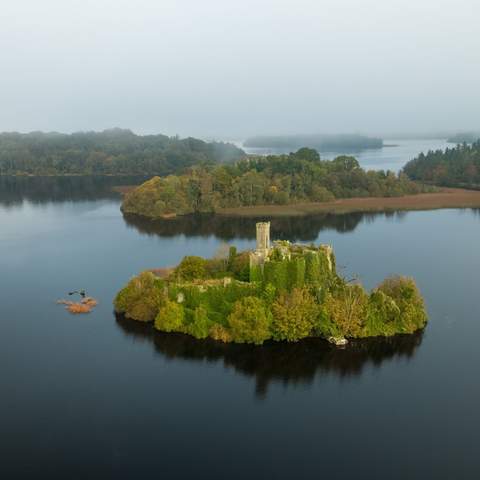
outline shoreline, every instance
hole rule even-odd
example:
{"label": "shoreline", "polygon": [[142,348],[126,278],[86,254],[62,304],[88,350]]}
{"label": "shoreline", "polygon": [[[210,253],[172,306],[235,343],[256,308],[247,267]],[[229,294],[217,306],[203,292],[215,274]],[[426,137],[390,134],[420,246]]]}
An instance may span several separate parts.
{"label": "shoreline", "polygon": [[[340,214],[359,212],[367,212],[412,211],[454,208],[480,208],[480,191],[445,187],[436,192],[415,194],[396,197],[359,197],[340,199],[329,202],[316,203],[312,202],[298,203],[286,205],[266,205],[246,206],[231,208],[223,208],[211,213],[213,215],[232,217],[259,217],[304,216],[321,213]],[[157,218],[139,215],[152,220],[167,220],[187,216],[172,214]],[[114,187],[114,190],[124,195],[135,186],[124,186],[122,187]]]}
{"label": "shoreline", "polygon": [[250,217],[255,216],[301,216],[318,213],[332,213],[337,214],[359,212],[370,212],[430,210],[449,208],[480,208],[480,191],[455,188],[441,188],[439,192],[425,193],[395,197],[358,197],[334,200],[330,202],[316,203],[311,202],[286,205],[265,205],[219,209],[214,213],[218,215]]}

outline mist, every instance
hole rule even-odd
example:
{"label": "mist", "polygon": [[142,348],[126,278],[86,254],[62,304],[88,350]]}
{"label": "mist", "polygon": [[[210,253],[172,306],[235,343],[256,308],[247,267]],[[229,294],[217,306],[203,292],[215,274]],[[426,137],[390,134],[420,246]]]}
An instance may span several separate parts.
{"label": "mist", "polygon": [[100,130],[118,125],[140,133],[161,133],[217,138],[237,138],[259,134],[308,133],[344,133],[423,132],[479,129],[480,37],[478,33],[479,3],[473,0],[360,0],[243,0],[237,3],[218,0],[139,0],[135,2],[120,0],[18,0],[3,2],[0,23],[1,60],[0,91],[0,131],[57,131]]}

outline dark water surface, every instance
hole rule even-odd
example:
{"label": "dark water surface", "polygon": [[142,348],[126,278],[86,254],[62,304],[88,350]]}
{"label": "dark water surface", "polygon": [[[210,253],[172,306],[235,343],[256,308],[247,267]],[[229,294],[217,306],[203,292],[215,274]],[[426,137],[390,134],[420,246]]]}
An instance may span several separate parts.
{"label": "dark water surface", "polygon": [[[272,220],[272,237],[308,242],[331,243],[345,275],[358,274],[369,289],[392,272],[414,276],[426,299],[431,320],[425,331],[416,335],[356,343],[341,351],[317,339],[293,344],[268,344],[262,347],[220,344],[212,341],[198,341],[185,336],[154,333],[146,326],[116,318],[112,311],[112,296],[130,277],[143,269],[175,264],[184,254],[212,255],[224,241],[246,249],[254,244],[254,219],[194,218],[155,223],[121,216],[118,198],[90,186],[81,194],[68,194],[59,187],[34,198],[10,183],[8,199],[0,193],[0,426],[0,478],[191,478],[432,478],[439,479],[478,478],[480,435],[479,335],[480,213],[470,210],[449,210],[383,215],[330,215]],[[71,316],[54,301],[79,287],[100,300],[100,305],[88,316]]]}

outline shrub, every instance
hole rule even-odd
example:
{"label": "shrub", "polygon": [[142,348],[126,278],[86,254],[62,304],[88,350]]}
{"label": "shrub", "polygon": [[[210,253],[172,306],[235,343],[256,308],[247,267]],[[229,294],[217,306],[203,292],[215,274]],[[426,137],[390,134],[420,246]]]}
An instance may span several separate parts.
{"label": "shrub", "polygon": [[210,337],[215,340],[225,342],[223,343],[228,343],[232,341],[232,337],[231,333],[227,330],[227,328],[219,324],[216,323],[211,326],[209,333]]}
{"label": "shrub", "polygon": [[183,280],[188,281],[205,278],[207,273],[206,267],[207,261],[201,257],[197,256],[185,256],[181,262],[178,266],[175,271]]}
{"label": "shrub", "polygon": [[315,320],[318,313],[318,308],[312,295],[305,289],[294,288],[290,293],[282,293],[272,305],[273,319],[272,326],[273,338],[279,340],[296,341],[310,335],[315,324]]}
{"label": "shrub", "polygon": [[249,252],[242,252],[231,259],[230,269],[233,274],[235,279],[248,282],[250,277],[250,263]]}
{"label": "shrub", "polygon": [[157,314],[165,299],[163,292],[162,293],[163,282],[155,277],[152,272],[143,272],[131,280],[117,295],[114,301],[115,312],[124,313],[126,317],[140,321],[153,321]]}
{"label": "shrub", "polygon": [[240,343],[250,343],[261,344],[271,336],[270,330],[271,318],[270,312],[268,312],[263,301],[256,297],[250,296],[238,300],[235,304],[232,312],[228,318],[228,324],[234,341]]}
{"label": "shrub", "polygon": [[386,294],[382,291],[377,289],[372,292],[369,297],[368,314],[363,336],[377,336],[381,335],[386,336],[391,336],[398,332],[398,322],[399,324],[401,314],[400,309],[393,298]]}
{"label": "shrub", "polygon": [[193,317],[193,323],[188,325],[187,332],[196,338],[201,339],[208,337],[210,329],[212,322],[208,319],[207,311],[205,307],[201,305],[195,309]]}
{"label": "shrub", "polygon": [[427,316],[423,299],[414,280],[408,277],[396,276],[385,279],[377,288],[377,290],[392,298],[400,310],[397,323],[398,330],[404,333],[411,333],[420,328],[424,327],[427,321]]}
{"label": "shrub", "polygon": [[363,288],[359,285],[346,285],[333,293],[330,292],[326,294],[323,306],[323,317],[326,321],[327,325],[331,323],[330,329],[338,331],[339,334],[349,337],[357,337],[361,336],[367,317],[368,297]]}
{"label": "shrub", "polygon": [[185,313],[182,305],[176,302],[169,300],[167,300],[164,305],[160,309],[155,319],[154,325],[156,329],[167,332],[178,331],[176,332],[183,331]]}

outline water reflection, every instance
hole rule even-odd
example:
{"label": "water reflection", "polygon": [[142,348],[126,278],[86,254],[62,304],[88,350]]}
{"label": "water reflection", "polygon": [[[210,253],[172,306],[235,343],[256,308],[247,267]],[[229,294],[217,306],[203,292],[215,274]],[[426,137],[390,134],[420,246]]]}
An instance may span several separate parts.
{"label": "water reflection", "polygon": [[347,348],[339,349],[320,339],[307,339],[297,343],[285,343],[271,342],[259,347],[251,345],[226,344],[208,339],[204,340],[197,340],[187,335],[179,334],[166,334],[155,331],[151,325],[129,320],[117,314],[117,324],[125,334],[147,343],[151,343],[157,354],[169,359],[181,359],[193,362],[222,362],[226,368],[232,368],[237,372],[255,379],[255,395],[261,398],[266,397],[269,384],[278,383],[290,386],[311,384],[316,376],[332,374],[339,377],[358,376],[369,365],[378,367],[384,362],[400,357],[408,359],[412,357],[422,342],[423,331],[410,335],[399,335],[389,338],[377,338],[351,342]]}
{"label": "water reflection", "polygon": [[26,200],[36,204],[49,203],[107,199],[114,198],[120,199],[120,195],[111,189],[115,186],[141,184],[147,177],[131,176],[95,176],[33,177],[0,176],[0,205],[13,206],[20,204]]}
{"label": "water reflection", "polygon": [[[168,237],[180,235],[191,236],[208,236],[213,235],[224,240],[241,239],[253,239],[255,235],[255,223],[264,219],[264,217],[231,217],[215,215],[192,215],[166,220],[153,220],[134,215],[124,214],[124,218],[127,225],[136,229],[140,234],[155,235],[162,237]],[[403,212],[368,213],[357,212],[345,214],[333,214],[327,213],[304,216],[276,217],[270,217],[272,237],[305,242],[315,241],[321,231],[330,229],[341,233],[352,232],[362,221],[370,222],[379,217],[393,217],[397,219],[403,218],[407,213]]]}

